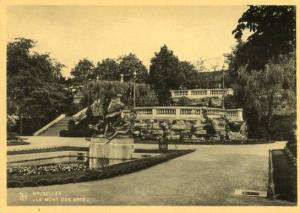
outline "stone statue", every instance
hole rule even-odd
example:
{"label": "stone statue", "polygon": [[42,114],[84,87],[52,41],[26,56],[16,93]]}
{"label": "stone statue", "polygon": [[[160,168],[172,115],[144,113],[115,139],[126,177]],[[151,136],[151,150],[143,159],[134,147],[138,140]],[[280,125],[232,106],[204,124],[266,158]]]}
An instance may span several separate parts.
{"label": "stone statue", "polygon": [[134,121],[131,117],[132,117],[132,114],[128,115],[127,115],[121,118],[121,121],[117,124],[119,125],[115,126],[115,130],[112,135],[111,134],[108,138],[107,144],[108,143],[114,138],[118,135],[126,135],[131,133],[132,128]]}
{"label": "stone statue", "polygon": [[136,119],[136,116],[134,112],[129,113],[131,114],[124,115],[122,112],[125,106],[121,101],[122,94],[117,94],[116,98],[114,98],[111,100],[107,110],[107,114],[104,118],[104,127],[105,125],[104,134],[107,139],[108,139],[107,143],[108,143],[114,138],[118,135],[124,135],[129,134],[132,129],[133,124],[135,119]]}
{"label": "stone statue", "polygon": [[215,135],[216,135],[216,124],[214,120],[208,117],[208,113],[206,109],[202,109],[203,122],[202,120],[202,122],[204,126],[203,127],[204,130],[206,130],[207,137],[209,138]]}
{"label": "stone statue", "polygon": [[107,113],[104,118],[104,123],[105,127],[104,134],[106,136],[112,135],[114,131],[116,125],[122,120],[121,115],[125,105],[121,102],[121,94],[116,94],[118,95],[114,98],[112,98],[107,109]]}

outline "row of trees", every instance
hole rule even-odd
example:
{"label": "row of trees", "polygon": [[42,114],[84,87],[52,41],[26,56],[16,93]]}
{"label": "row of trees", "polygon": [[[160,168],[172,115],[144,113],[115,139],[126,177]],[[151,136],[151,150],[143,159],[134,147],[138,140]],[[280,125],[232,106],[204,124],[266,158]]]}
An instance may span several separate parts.
{"label": "row of trees", "polygon": [[130,54],[122,56],[117,59],[113,59],[109,58],[103,60],[95,65],[89,60],[85,58],[80,60],[76,66],[71,70],[72,82],[75,84],[81,84],[89,80],[98,78],[100,80],[119,81],[122,73],[124,81],[128,81],[133,80],[135,72],[136,76],[136,81],[140,83],[146,82],[148,78],[148,74],[147,69],[139,59],[137,58],[135,54],[130,53]]}
{"label": "row of trees", "polygon": [[[61,74],[64,65],[51,58],[49,54],[42,54],[33,51],[35,44],[34,40],[23,38],[18,38],[7,44],[7,75],[8,85],[7,95],[8,115],[13,115],[19,121],[17,126],[20,126],[22,131],[22,120],[25,119],[25,133],[31,132],[54,118],[61,113],[67,113],[71,111],[78,111],[80,109],[71,103],[74,95],[82,92],[83,95],[82,106],[87,106],[87,89],[81,90],[94,81],[115,81],[114,86],[106,83],[102,85],[110,85],[111,90],[115,86],[120,88],[127,87],[125,97],[132,98],[132,84],[133,80],[138,83],[137,89],[138,103],[141,99],[140,105],[165,105],[170,103],[170,95],[169,90],[183,88],[193,88],[215,86],[207,83],[208,79],[212,80],[213,76],[208,73],[199,73],[192,64],[186,61],[180,61],[166,45],[162,46],[160,50],[152,59],[149,71],[137,57],[132,53],[122,56],[115,60],[108,58],[103,60],[95,65],[89,60],[85,58],[79,61],[77,65],[71,70],[71,78],[65,79]],[[125,85],[118,84],[122,73],[124,81],[129,83]],[[81,88],[75,92],[69,88]],[[93,98],[94,92],[92,92],[89,98]],[[154,92],[158,97],[153,96]],[[146,94],[145,98],[141,97]]]}
{"label": "row of trees", "polygon": [[222,81],[222,72],[199,72],[191,62],[179,60],[177,56],[164,44],[151,60],[149,71],[147,69],[139,59],[135,55],[131,53],[128,55],[122,56],[115,60],[108,58],[103,60],[95,65],[89,59],[81,59],[78,63],[71,71],[72,79],[70,79],[72,85],[78,85],[87,84],[88,81],[96,79],[110,81],[119,81],[122,73],[125,82],[134,80],[139,83],[146,83],[151,85],[151,88],[155,90],[158,95],[160,105],[165,105],[170,103],[170,90],[172,89],[187,88],[185,89],[194,88],[207,88],[220,86],[220,82]]}

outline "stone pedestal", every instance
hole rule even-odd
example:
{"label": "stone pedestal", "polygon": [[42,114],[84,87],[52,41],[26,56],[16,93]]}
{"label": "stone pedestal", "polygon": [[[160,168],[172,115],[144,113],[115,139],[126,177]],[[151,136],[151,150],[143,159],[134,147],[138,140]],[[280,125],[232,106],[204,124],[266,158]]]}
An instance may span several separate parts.
{"label": "stone pedestal", "polygon": [[127,160],[132,159],[132,157],[134,150],[134,139],[127,136],[120,136],[115,138],[107,144],[107,139],[103,137],[96,137],[91,139],[91,141],[89,149],[90,165],[90,169],[98,168],[99,166],[99,161],[101,161],[101,159],[108,159],[109,163],[110,164],[116,161]]}

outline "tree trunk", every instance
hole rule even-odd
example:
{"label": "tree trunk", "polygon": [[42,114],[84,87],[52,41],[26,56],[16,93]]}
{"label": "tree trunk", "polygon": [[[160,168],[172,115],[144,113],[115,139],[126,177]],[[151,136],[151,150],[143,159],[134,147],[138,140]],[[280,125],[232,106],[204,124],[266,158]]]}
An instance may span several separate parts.
{"label": "tree trunk", "polygon": [[23,134],[23,126],[22,115],[20,112],[20,136],[24,135]]}
{"label": "tree trunk", "polygon": [[267,130],[269,134],[269,139],[271,139],[271,135],[272,135],[271,131],[271,127],[273,112],[273,102],[274,98],[273,95],[274,97],[273,93],[272,93],[269,99],[268,107],[267,122]]}

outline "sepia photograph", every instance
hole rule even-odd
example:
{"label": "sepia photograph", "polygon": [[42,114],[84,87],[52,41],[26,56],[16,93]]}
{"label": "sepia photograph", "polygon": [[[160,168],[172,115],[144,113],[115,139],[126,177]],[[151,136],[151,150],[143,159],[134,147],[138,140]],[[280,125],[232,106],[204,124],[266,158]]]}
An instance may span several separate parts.
{"label": "sepia photograph", "polygon": [[6,206],[293,206],[297,206],[297,196],[296,39],[296,5],[247,4],[240,5],[45,5],[12,4],[5,6],[5,28],[6,98],[6,128],[5,169],[0,173],[6,173]]}

